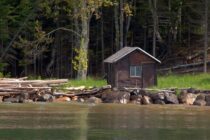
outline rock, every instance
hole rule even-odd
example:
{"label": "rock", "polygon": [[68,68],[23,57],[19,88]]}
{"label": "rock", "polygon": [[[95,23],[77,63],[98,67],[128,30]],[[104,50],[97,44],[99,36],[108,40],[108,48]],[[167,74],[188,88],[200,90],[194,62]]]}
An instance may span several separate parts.
{"label": "rock", "polygon": [[159,104],[164,105],[166,103],[162,100],[155,100],[154,104]]}
{"label": "rock", "polygon": [[72,101],[78,101],[78,96],[74,96],[73,98],[72,96]]}
{"label": "rock", "polygon": [[196,100],[204,100],[205,102],[205,95],[203,94],[199,94],[196,98]]}
{"label": "rock", "polygon": [[164,102],[165,98],[165,93],[164,92],[160,92],[158,93],[154,93],[149,96],[152,98],[152,99],[155,105],[156,104],[165,104],[165,100]]}
{"label": "rock", "polygon": [[76,101],[83,103],[86,101],[82,98],[80,98]]}
{"label": "rock", "polygon": [[172,93],[165,92],[165,103],[168,104],[179,104],[179,103],[178,99],[176,95]]}
{"label": "rock", "polygon": [[137,90],[132,90],[134,91],[130,92],[130,95],[138,95],[139,93],[139,91]]}
{"label": "rock", "polygon": [[188,92],[188,90],[187,89],[183,89],[182,91],[181,89],[181,94],[187,94]]}
{"label": "rock", "polygon": [[193,105],[204,106],[206,105],[206,101],[205,100],[197,99],[199,100],[195,100],[193,104]]}
{"label": "rock", "polygon": [[151,97],[153,101],[160,100],[164,100],[165,98],[165,94],[162,92],[158,93],[155,93],[150,95],[150,97]]}
{"label": "rock", "polygon": [[54,98],[53,102],[70,102],[71,100],[71,98],[67,97],[60,97],[55,99]]}
{"label": "rock", "polygon": [[130,98],[130,102],[134,104],[142,104],[142,96],[140,95],[131,95]]}
{"label": "rock", "polygon": [[186,92],[191,93],[197,93],[196,89],[192,88],[190,88],[186,90],[188,91]]}
{"label": "rock", "polygon": [[196,99],[198,95],[197,94],[189,93],[181,93],[179,97],[180,104],[181,103],[189,105],[193,105],[193,104]]}
{"label": "rock", "polygon": [[146,95],[146,91],[144,90],[140,90],[139,93],[141,95]]}
{"label": "rock", "polygon": [[125,104],[129,102],[130,100],[130,93],[125,91],[111,91],[109,92],[103,93],[101,97],[102,101],[105,103],[121,103]]}
{"label": "rock", "polygon": [[126,92],[120,92],[122,93],[117,93],[119,94],[118,98],[120,103],[123,104],[128,104],[126,103],[130,102],[130,93]]}
{"label": "rock", "polygon": [[23,93],[20,95],[20,99],[19,102],[22,103],[29,102],[26,100],[29,100],[29,94],[27,93]]}
{"label": "rock", "polygon": [[205,97],[206,105],[209,106],[210,106],[210,95],[206,95]]}
{"label": "rock", "polygon": [[139,93],[139,95],[144,96],[150,96],[150,93],[148,93],[144,90],[140,90]]}
{"label": "rock", "polygon": [[6,98],[2,101],[6,102],[15,103],[19,103],[19,97],[8,97],[10,98]]}
{"label": "rock", "polygon": [[54,100],[54,96],[53,96],[50,94],[44,94],[40,96],[37,100],[37,101],[46,102],[52,102]]}
{"label": "rock", "polygon": [[152,101],[150,97],[148,96],[143,96],[142,99],[142,104],[147,105],[152,104]]}
{"label": "rock", "polygon": [[95,97],[91,97],[86,101],[89,103],[93,103],[97,104],[102,103],[102,100],[99,98]]}
{"label": "rock", "polygon": [[0,96],[0,103],[4,102],[3,101],[3,96]]}

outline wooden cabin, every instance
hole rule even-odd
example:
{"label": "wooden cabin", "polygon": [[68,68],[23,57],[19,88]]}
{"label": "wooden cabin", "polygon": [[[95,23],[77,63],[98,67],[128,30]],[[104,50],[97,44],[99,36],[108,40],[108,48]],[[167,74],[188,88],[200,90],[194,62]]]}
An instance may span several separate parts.
{"label": "wooden cabin", "polygon": [[106,59],[104,60],[105,66],[105,70],[108,84],[112,85],[112,87],[120,88],[127,87],[132,87],[143,88],[151,86],[157,85],[157,73],[156,71],[158,62],[159,63],[161,63],[158,59],[154,57],[140,48],[138,47],[125,47],[120,50]]}

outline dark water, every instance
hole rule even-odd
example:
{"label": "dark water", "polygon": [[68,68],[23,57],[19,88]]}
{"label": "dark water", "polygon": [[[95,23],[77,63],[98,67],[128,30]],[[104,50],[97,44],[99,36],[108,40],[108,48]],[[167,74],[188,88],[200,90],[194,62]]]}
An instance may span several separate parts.
{"label": "dark water", "polygon": [[210,107],[204,107],[164,106],[147,106],[125,105],[114,105],[109,104],[95,105],[57,104],[0,104],[0,140],[210,140]]}

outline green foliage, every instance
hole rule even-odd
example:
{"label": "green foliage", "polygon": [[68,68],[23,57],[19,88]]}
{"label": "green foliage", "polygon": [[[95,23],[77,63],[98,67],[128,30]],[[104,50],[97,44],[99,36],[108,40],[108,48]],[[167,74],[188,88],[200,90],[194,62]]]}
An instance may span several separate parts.
{"label": "green foliage", "polygon": [[0,72],[0,78],[3,78],[4,76],[2,72]]}
{"label": "green foliage", "polygon": [[5,67],[9,64],[5,63],[0,62],[0,72],[3,72],[5,68]]}
{"label": "green foliage", "polygon": [[73,66],[74,70],[78,71],[85,70],[86,70],[88,66],[88,62],[87,53],[85,49],[83,48],[76,49],[78,48],[75,49],[76,55],[72,61]]}
{"label": "green foliage", "polygon": [[154,88],[161,88],[159,89],[168,88],[188,88],[190,87],[200,89],[210,89],[210,74],[188,74],[184,75],[174,75],[162,76],[158,76],[158,86]]}
{"label": "green foliage", "polygon": [[33,38],[29,38],[20,36],[18,41],[15,42],[13,46],[22,50],[23,58],[24,59],[20,60],[20,65],[22,66],[26,66],[32,64],[33,64],[34,60],[35,60],[40,57],[43,53],[47,51],[48,49],[49,44],[52,42],[52,38],[48,36],[47,35],[42,29],[40,22],[36,21],[34,25],[34,31]]}

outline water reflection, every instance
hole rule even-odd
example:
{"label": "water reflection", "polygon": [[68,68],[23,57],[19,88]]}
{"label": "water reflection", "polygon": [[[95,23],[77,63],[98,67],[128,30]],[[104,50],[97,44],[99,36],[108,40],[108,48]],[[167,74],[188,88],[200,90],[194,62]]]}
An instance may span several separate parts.
{"label": "water reflection", "polygon": [[0,104],[0,139],[9,140],[64,140],[164,140],[175,140],[179,139],[186,140],[205,140],[210,139],[210,108],[206,107],[203,108],[199,107],[175,106],[147,106],[103,104],[94,106],[73,104]]}

